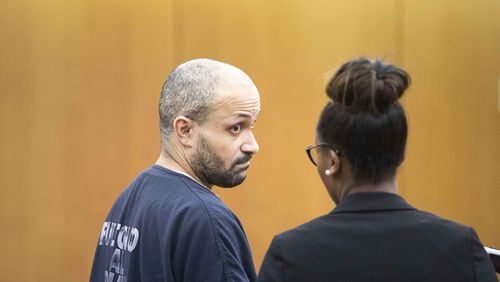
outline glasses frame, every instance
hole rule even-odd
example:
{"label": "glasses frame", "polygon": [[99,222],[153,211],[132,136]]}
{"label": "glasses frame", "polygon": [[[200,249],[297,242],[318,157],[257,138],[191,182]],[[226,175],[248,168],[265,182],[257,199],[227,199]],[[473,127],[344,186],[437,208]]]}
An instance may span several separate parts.
{"label": "glasses frame", "polygon": [[327,147],[331,150],[335,152],[336,154],[340,156],[340,152],[338,149],[334,148],[330,145],[326,143],[318,143],[320,144],[311,145],[306,147],[305,150],[310,160],[313,164],[315,166],[317,166],[317,164],[311,154],[311,150],[316,149],[322,146],[326,146]]}

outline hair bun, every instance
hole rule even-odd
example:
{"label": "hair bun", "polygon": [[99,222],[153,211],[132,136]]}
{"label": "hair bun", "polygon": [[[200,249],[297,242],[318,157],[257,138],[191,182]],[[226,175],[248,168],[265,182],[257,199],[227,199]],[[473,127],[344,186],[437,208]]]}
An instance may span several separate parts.
{"label": "hair bun", "polygon": [[409,74],[402,69],[389,64],[385,64],[380,60],[377,59],[372,62],[365,58],[355,59],[342,65],[329,82],[326,88],[327,95],[332,100],[334,104],[340,104],[348,110],[357,112],[362,111],[376,113],[384,112],[387,108],[398,101],[408,87],[411,80]]}

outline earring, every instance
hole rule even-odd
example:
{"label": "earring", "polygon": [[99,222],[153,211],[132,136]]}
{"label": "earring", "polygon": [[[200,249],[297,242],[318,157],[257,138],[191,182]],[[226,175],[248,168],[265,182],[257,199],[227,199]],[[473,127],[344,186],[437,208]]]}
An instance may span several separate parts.
{"label": "earring", "polygon": [[329,169],[326,169],[325,171],[325,175],[330,176],[333,174],[333,171]]}

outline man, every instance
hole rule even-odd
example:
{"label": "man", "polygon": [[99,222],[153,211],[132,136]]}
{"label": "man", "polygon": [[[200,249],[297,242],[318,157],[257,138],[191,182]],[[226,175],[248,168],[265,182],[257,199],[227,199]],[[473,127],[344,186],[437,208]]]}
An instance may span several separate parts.
{"label": "man", "polygon": [[155,165],[143,171],[117,199],[103,225],[99,238],[90,280],[97,281],[254,281],[256,276],[248,242],[240,222],[211,189],[213,185],[224,187],[233,187],[243,182],[246,177],[251,158],[259,148],[252,131],[260,109],[260,96],[252,80],[242,71],[234,66],[208,59],[196,59],[180,65],[169,75],[162,89],[159,106],[161,139],[162,143],[160,155]]}

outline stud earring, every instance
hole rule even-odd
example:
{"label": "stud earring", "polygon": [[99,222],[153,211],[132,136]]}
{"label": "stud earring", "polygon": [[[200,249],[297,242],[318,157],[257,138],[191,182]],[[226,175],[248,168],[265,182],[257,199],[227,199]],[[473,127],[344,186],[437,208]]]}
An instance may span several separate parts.
{"label": "stud earring", "polygon": [[333,171],[329,169],[326,169],[325,171],[325,175],[330,176],[333,174]]}

